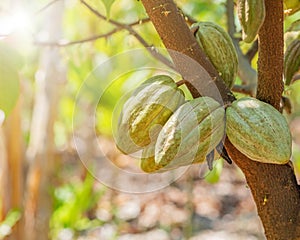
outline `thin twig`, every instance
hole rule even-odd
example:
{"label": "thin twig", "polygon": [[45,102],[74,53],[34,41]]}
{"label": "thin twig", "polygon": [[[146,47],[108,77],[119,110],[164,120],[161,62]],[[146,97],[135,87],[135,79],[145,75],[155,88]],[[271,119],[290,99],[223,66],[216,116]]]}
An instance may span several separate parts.
{"label": "thin twig", "polygon": [[249,61],[250,63],[258,51],[258,40],[256,40],[252,45],[245,55],[246,57]]}
{"label": "thin twig", "polygon": [[91,42],[97,40],[101,38],[106,38],[119,31],[119,30],[120,29],[116,28],[111,31],[105,34],[96,35],[85,39],[74,41],[66,41],[62,40],[57,42],[43,42],[35,41],[34,44],[41,46],[45,46],[60,47],[64,47],[73,45],[78,44],[89,42]]}
{"label": "thin twig", "polygon": [[[73,41],[69,41],[63,40],[56,42],[42,42],[38,41],[34,42],[36,45],[45,46],[64,47],[82,43],[91,42],[97,40],[101,38],[106,38],[110,36],[119,31],[123,30],[123,28],[117,27],[116,28],[104,34],[95,35],[85,39]],[[133,26],[148,22],[151,20],[149,18],[145,18],[129,24],[129,26]]]}
{"label": "thin twig", "polygon": [[234,20],[234,4],[233,0],[227,0],[226,5],[227,22],[227,24],[228,32],[231,38],[234,39],[234,35],[236,31],[236,26]]}
{"label": "thin twig", "polygon": [[236,92],[248,95],[253,96],[253,94],[252,87],[251,87],[248,85],[234,85],[232,89],[233,92]]}
{"label": "thin twig", "polygon": [[255,96],[257,83],[257,73],[252,67],[249,60],[248,59],[243,53],[239,45],[239,39],[235,38],[234,35],[236,31],[236,28],[234,20],[234,4],[233,0],[227,0],[226,7],[228,32],[230,36],[231,37],[237,52],[239,65],[238,68],[238,75],[241,80],[242,80],[243,86],[235,86],[232,91],[248,94],[251,96]]}
{"label": "thin twig", "polygon": [[290,99],[288,97],[282,96],[280,106],[280,112],[282,113],[283,110],[285,110],[287,114],[291,114],[292,112],[292,105]]}
{"label": "thin twig", "polygon": [[130,25],[124,24],[121,23],[111,19],[108,19],[103,15],[91,6],[86,2],[84,0],[80,0],[83,5],[84,5],[93,13],[99,18],[103,20],[107,21],[112,24],[119,28],[125,29],[139,41],[153,57],[154,57],[169,67],[173,69],[175,69],[175,67],[172,62],[168,60],[168,59],[158,52],[156,48],[153,46],[148,44],[141,35],[136,32]]}
{"label": "thin twig", "polygon": [[52,0],[52,1],[48,3],[44,6],[35,12],[35,14],[38,14],[45,10],[55,3],[61,0]]}
{"label": "thin twig", "polygon": [[180,80],[176,82],[177,87],[178,87],[184,84],[188,83],[188,81],[184,79]]}

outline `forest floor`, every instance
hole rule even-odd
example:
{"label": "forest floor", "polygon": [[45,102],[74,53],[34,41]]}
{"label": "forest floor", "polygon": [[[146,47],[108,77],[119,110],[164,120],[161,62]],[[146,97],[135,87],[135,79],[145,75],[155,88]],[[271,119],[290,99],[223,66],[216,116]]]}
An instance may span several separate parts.
{"label": "forest floor", "polygon": [[[105,187],[105,191],[90,214],[92,218],[96,218],[102,222],[102,224],[81,233],[76,239],[85,240],[109,240],[113,239],[120,240],[204,240],[208,239],[213,240],[264,240],[263,227],[257,214],[255,205],[248,187],[241,172],[235,164],[230,165],[225,162],[222,170],[219,181],[213,184],[207,182],[203,177],[203,172],[207,171],[207,166],[203,171],[203,165],[195,165],[191,167],[181,176],[177,180],[162,188],[146,193],[128,193],[114,189],[109,187]],[[109,154],[119,161],[123,162],[123,167],[127,165],[132,165],[134,161],[129,161],[127,157],[116,151],[113,143],[105,140],[99,143],[106,145],[105,148]],[[101,181],[96,181],[96,188],[101,188],[105,185]]]}

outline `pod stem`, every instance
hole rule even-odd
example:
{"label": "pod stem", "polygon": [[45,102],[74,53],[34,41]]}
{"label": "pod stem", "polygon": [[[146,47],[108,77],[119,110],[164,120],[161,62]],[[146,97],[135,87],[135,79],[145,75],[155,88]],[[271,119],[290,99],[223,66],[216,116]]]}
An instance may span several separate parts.
{"label": "pod stem", "polygon": [[182,85],[187,83],[188,81],[184,79],[181,80],[178,80],[180,81],[176,82],[177,87],[181,86]]}

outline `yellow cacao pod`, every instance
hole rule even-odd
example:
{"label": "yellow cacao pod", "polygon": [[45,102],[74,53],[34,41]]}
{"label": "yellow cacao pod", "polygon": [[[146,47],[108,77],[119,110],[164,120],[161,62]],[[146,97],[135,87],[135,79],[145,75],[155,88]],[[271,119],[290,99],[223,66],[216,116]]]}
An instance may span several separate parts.
{"label": "yellow cacao pod", "polygon": [[242,153],[252,160],[264,163],[284,164],[289,161],[291,154],[291,136],[289,128],[284,116],[277,111],[274,107],[266,103],[250,97],[246,97],[235,101],[226,110],[226,134],[233,145]]}
{"label": "yellow cacao pod", "polygon": [[194,163],[200,163],[204,161],[206,157],[221,141],[225,133],[225,110],[220,104],[213,99],[208,97],[199,97],[201,98],[194,99],[180,106],[165,124],[160,132],[155,145],[155,164],[163,168],[163,170],[172,169],[187,165]]}
{"label": "yellow cacao pod", "polygon": [[132,95],[125,103],[119,118],[119,121],[116,138],[116,145],[123,153],[128,154],[135,152],[150,144],[151,142],[155,140],[161,128],[177,108],[185,102],[184,95],[181,89],[179,89],[173,79],[165,75],[159,75],[151,78],[146,81],[134,91]]}
{"label": "yellow cacao pod", "polygon": [[216,24],[211,22],[199,22],[192,25],[191,28],[199,28],[195,34],[196,39],[200,46],[206,54],[211,62],[219,73],[220,77],[221,76],[228,88],[232,88],[235,80],[238,68],[238,60],[236,51],[232,41],[228,34],[223,28]]}
{"label": "yellow cacao pod", "polygon": [[296,39],[290,43],[285,52],[284,59],[284,68],[285,84],[288,85],[290,84],[294,75],[298,70],[299,72],[300,62],[300,40],[298,39]]}
{"label": "yellow cacao pod", "polygon": [[237,2],[238,12],[238,16],[240,23],[242,27],[242,35],[243,41],[247,43],[251,43],[256,37],[257,33],[258,35],[259,30],[263,23],[265,18],[265,5],[264,0],[238,0]]}
{"label": "yellow cacao pod", "polygon": [[156,173],[165,171],[167,170],[164,170],[162,165],[158,164],[156,164],[155,159],[155,144],[152,144],[152,145],[143,149],[140,163],[140,167],[144,172],[149,173]]}

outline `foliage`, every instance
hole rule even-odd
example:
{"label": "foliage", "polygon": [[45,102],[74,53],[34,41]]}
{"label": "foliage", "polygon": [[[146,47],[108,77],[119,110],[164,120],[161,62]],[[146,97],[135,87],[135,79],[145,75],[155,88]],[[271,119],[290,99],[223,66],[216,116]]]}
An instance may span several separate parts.
{"label": "foliage", "polygon": [[220,176],[223,169],[223,162],[220,158],[219,160],[215,162],[214,166],[212,171],[210,171],[206,172],[205,176],[205,180],[209,183],[213,184],[219,182]]}
{"label": "foliage", "polygon": [[[60,47],[60,52],[67,70],[67,82],[64,87],[63,94],[58,106],[59,112],[54,124],[55,145],[57,149],[65,151],[72,145],[72,131],[86,127],[85,116],[94,114],[96,135],[113,137],[115,127],[117,123],[115,119],[123,104],[134,88],[146,79],[158,73],[166,72],[179,81],[179,76],[156,60],[152,56],[137,39],[124,28],[123,29],[109,22],[113,20],[123,24],[130,24],[148,17],[140,1],[120,0],[89,0],[89,4],[103,15],[107,19],[101,19],[91,12],[79,1],[65,1],[63,21],[64,37],[52,47]],[[34,92],[36,91],[34,82],[41,48],[48,48],[47,43],[41,41],[39,37],[43,35],[43,26],[36,24],[33,31],[27,29],[27,38],[17,38],[18,41],[4,38],[0,40],[0,108],[8,116],[13,109],[21,93],[23,103],[22,114],[22,122],[24,142],[26,148],[30,137],[30,125]],[[50,223],[51,235],[54,239],[62,230],[69,229],[76,233],[104,223],[88,216],[106,189],[94,190],[95,181],[92,176],[88,174],[83,181],[67,179],[68,183],[61,186],[54,186],[53,192],[54,208]],[[182,11],[196,20],[216,22],[227,30],[225,0],[210,0],[204,1],[190,0],[176,1]],[[131,27],[151,46],[156,46],[158,52],[169,59],[167,53],[158,47],[163,47],[160,39],[153,26],[149,21]],[[284,95],[290,98],[293,111],[291,115],[284,113],[290,123],[300,116],[300,82],[296,82],[285,88]],[[294,39],[299,37],[299,20],[300,12],[285,18],[286,39],[286,46]],[[223,161],[217,161],[212,172],[206,172],[206,182],[215,183],[219,180],[223,167]],[[14,226],[20,217],[21,212],[12,210],[7,216],[5,221],[0,224],[0,236],[3,228]],[[32,19],[39,21],[45,10],[38,12],[48,1],[42,0],[31,1],[33,12]],[[299,148],[295,146],[293,155],[296,171],[300,172],[300,159]],[[252,45],[241,43],[240,47],[245,54]],[[252,67],[256,70],[257,53],[252,60]],[[190,92],[183,86],[187,98],[191,99]],[[0,6],[9,5],[10,0],[4,0]],[[237,32],[241,29],[236,18]],[[111,31],[115,31],[112,35],[103,36]],[[124,59],[125,55],[130,57],[130,61]],[[85,40],[92,37],[96,37],[92,41]],[[238,97],[245,96],[237,92]],[[97,111],[91,113],[90,108]]]}
{"label": "foliage", "polygon": [[7,117],[14,107],[17,101],[19,95],[19,91],[20,86],[18,72],[22,65],[22,61],[21,57],[18,52],[7,44],[0,42],[0,88],[2,91],[0,97],[0,109],[4,112]]}
{"label": "foliage", "polygon": [[2,222],[0,222],[0,239],[5,239],[5,237],[9,236],[12,230],[12,229],[19,220],[21,218],[21,214],[20,210],[14,209],[12,209],[7,215],[4,221]]}
{"label": "foliage", "polygon": [[69,229],[76,232],[81,231],[88,229],[92,227],[101,225],[100,221],[96,219],[89,219],[88,212],[92,209],[100,198],[105,192],[105,188],[95,191],[93,188],[95,180],[93,176],[89,174],[87,174],[83,182],[80,181],[76,182],[70,182],[62,186],[58,187],[53,190],[54,206],[53,213],[50,222],[51,234],[54,239],[59,233],[61,231],[65,229]]}

